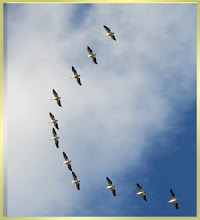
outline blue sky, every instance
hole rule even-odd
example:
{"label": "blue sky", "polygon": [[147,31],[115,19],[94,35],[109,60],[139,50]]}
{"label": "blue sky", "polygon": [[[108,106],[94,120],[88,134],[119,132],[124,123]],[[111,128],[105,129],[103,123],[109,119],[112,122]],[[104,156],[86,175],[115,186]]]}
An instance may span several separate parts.
{"label": "blue sky", "polygon": [[[7,216],[196,216],[196,210],[196,16],[196,4],[94,4],[88,5],[80,4],[6,4],[7,45],[5,94],[6,106],[6,124],[7,194]],[[48,124],[50,111],[57,118],[60,129],[57,133],[60,137],[60,148],[56,149],[54,143],[48,140],[52,135],[52,126]],[[72,162],[72,168],[80,180],[81,190],[79,191],[71,184],[72,178],[70,171],[63,164],[63,150]],[[98,66],[85,57],[87,53],[86,46],[90,46],[97,55]],[[113,197],[110,191],[106,190],[106,175],[112,180],[116,187],[117,196]],[[82,88],[73,80],[69,79],[72,74],[71,65],[81,74]],[[179,201],[179,211],[166,202],[170,199],[171,187]],[[137,191],[136,183],[140,184],[147,193],[147,203],[135,195]],[[62,109],[51,101],[53,87],[61,97]],[[115,32],[116,42],[105,36],[104,24]]]}

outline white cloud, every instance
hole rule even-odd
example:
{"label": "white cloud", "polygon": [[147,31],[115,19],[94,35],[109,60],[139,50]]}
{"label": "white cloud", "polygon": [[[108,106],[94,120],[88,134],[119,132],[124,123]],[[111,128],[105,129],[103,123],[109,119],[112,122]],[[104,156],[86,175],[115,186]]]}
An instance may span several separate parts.
{"label": "white cloud", "polygon": [[[7,143],[8,151],[8,216],[53,216],[72,215],[77,212],[81,215],[94,214],[84,202],[86,197],[92,200],[97,196],[101,201],[95,200],[103,214],[114,214],[114,210],[104,210],[108,201],[119,208],[120,202],[114,200],[105,189],[106,183],[105,176],[112,176],[117,180],[122,172],[132,165],[141,166],[141,157],[150,145],[152,140],[161,132],[166,132],[170,127],[170,122],[174,119],[176,102],[181,105],[184,101],[184,107],[181,111],[188,108],[191,102],[195,100],[195,72],[194,63],[195,33],[193,23],[194,18],[192,6],[146,5],[102,5],[97,4],[88,9],[85,19],[79,21],[77,28],[73,24],[77,5],[35,4],[21,6],[14,20],[8,10],[8,21],[7,91],[8,139]],[[66,153],[72,161],[72,167],[81,181],[81,189],[79,193],[71,184],[72,176],[66,167],[62,166],[62,150]],[[47,123],[49,119],[48,112],[52,112],[59,121],[60,149],[56,149],[53,142],[48,140],[52,135],[52,127]],[[98,65],[94,65],[91,60],[83,58],[87,55],[87,44],[97,53]],[[80,73],[83,86],[79,86],[75,80],[70,80],[72,64]],[[103,25],[109,26],[116,34],[117,42],[103,36],[105,32]],[[63,108],[58,107],[51,99],[53,87],[60,95]],[[101,202],[102,195],[106,197],[105,205]],[[99,189],[101,194],[96,193],[95,187]],[[91,193],[89,198],[86,193]]]}

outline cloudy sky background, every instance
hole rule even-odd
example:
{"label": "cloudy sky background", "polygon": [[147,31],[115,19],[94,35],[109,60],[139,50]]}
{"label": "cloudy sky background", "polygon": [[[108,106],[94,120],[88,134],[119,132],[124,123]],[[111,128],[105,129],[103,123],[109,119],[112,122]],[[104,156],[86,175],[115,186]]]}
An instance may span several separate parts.
{"label": "cloudy sky background", "polygon": [[[179,216],[196,216],[196,4],[190,4],[34,4],[6,4],[4,10],[7,41],[5,61],[5,95],[6,111],[5,152],[7,175],[7,216]],[[53,141],[48,141],[52,136],[52,126],[49,122],[49,112],[52,112],[58,121],[60,129],[57,133],[60,138],[60,149],[56,148]],[[72,162],[72,168],[81,182],[79,191],[71,184],[72,176],[67,167],[63,164],[63,150]],[[176,210],[172,204],[167,204],[171,187],[179,201],[180,210]],[[148,203],[135,195],[137,191],[136,185],[137,181],[147,192]],[[110,178],[116,187],[117,196],[113,197],[110,191],[106,190],[106,175]],[[80,74],[83,87],[79,86],[75,80],[70,80],[73,65]],[[89,45],[97,55],[98,66],[89,59],[85,59]],[[52,91],[53,87],[61,97],[62,108],[50,100],[53,96]],[[115,32],[116,42],[105,36],[104,24]]]}

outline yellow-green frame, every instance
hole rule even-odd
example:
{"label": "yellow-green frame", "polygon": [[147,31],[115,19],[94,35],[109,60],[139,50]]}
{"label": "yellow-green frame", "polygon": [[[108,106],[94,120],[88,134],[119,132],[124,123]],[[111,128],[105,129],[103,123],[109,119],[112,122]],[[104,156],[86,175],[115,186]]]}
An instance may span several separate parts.
{"label": "yellow-green frame", "polygon": [[[200,212],[200,195],[199,191],[200,181],[200,147],[200,108],[199,104],[200,96],[200,87],[199,83],[200,77],[200,0],[194,0],[190,1],[186,0],[129,0],[70,0],[61,0],[57,1],[53,0],[20,0],[16,1],[12,0],[0,0],[0,219],[5,220],[3,219],[10,220],[23,220],[21,219],[34,220],[38,219],[49,220],[50,218],[53,220],[58,219],[70,219],[77,220],[79,219],[84,220],[88,219],[93,220],[120,220],[124,219],[129,220],[139,220],[152,219],[167,220],[172,219],[176,220],[180,219],[189,220],[200,219],[199,210]],[[80,3],[126,3],[163,3],[161,4],[168,3],[192,4],[196,4],[197,8],[197,53],[196,57],[197,61],[197,75],[196,80],[197,96],[197,112],[196,110],[197,118],[197,153],[196,157],[197,163],[197,205],[196,203],[197,209],[197,215],[194,217],[133,217],[5,217],[3,213],[4,199],[4,182],[3,178],[4,174],[3,153],[3,142],[4,130],[3,123],[4,125],[3,104],[3,50],[4,46],[3,41],[4,41],[3,36],[3,5],[7,3],[41,3]]]}

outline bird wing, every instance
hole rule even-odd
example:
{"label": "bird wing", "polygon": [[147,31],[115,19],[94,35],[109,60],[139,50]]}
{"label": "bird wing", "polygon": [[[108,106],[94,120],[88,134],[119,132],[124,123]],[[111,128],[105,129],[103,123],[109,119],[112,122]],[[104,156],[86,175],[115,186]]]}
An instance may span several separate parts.
{"label": "bird wing", "polygon": [[104,27],[107,32],[111,32],[109,28],[108,27],[104,25],[103,27]]}
{"label": "bird wing", "polygon": [[80,182],[76,183],[76,186],[79,191],[80,189],[80,183],[78,183]]}
{"label": "bird wing", "polygon": [[178,203],[176,202],[174,202],[174,205],[177,210],[178,208]]}
{"label": "bird wing", "polygon": [[140,192],[144,192],[141,186],[137,183],[137,187]]}
{"label": "bird wing", "polygon": [[73,175],[74,180],[77,180],[77,177],[73,171],[72,173],[72,177]]}
{"label": "bird wing", "polygon": [[54,137],[58,136],[57,135],[57,134],[54,128],[53,127],[52,132]]}
{"label": "bird wing", "polygon": [[53,92],[54,96],[58,97],[58,96],[57,92],[53,89]]}
{"label": "bird wing", "polygon": [[147,201],[146,196],[147,195],[142,194],[143,199],[146,201]]}
{"label": "bird wing", "polygon": [[116,196],[116,191],[113,187],[111,190],[113,195]]}
{"label": "bird wing", "polygon": [[56,138],[55,143],[57,148],[59,148],[59,142]]}
{"label": "bird wing", "polygon": [[111,38],[116,41],[116,39],[114,35],[111,35]]}
{"label": "bird wing", "polygon": [[78,84],[82,86],[80,78],[79,77],[77,78],[76,79],[78,83]]}
{"label": "bird wing", "polygon": [[77,76],[77,72],[73,66],[72,65],[72,70],[75,76],[76,74]]}
{"label": "bird wing", "polygon": [[63,152],[63,156],[65,160],[68,160],[68,158],[65,152]]}
{"label": "bird wing", "polygon": [[69,170],[72,171],[71,164],[69,162],[67,165]]}
{"label": "bird wing", "polygon": [[54,116],[50,111],[49,114],[52,120],[56,119],[55,118]]}
{"label": "bird wing", "polygon": [[87,47],[87,51],[88,49],[89,54],[92,54],[92,51],[88,45]]}
{"label": "bird wing", "polygon": [[96,64],[97,64],[97,62],[96,57],[92,57],[93,62]]}
{"label": "bird wing", "polygon": [[55,122],[54,121],[54,126],[59,130],[58,124]]}
{"label": "bird wing", "polygon": [[57,99],[57,104],[61,107],[62,107],[60,99]]}
{"label": "bird wing", "polygon": [[175,196],[171,188],[170,190],[170,194],[172,199],[176,197]]}
{"label": "bird wing", "polygon": [[112,181],[107,177],[106,178],[109,185],[112,185]]}

